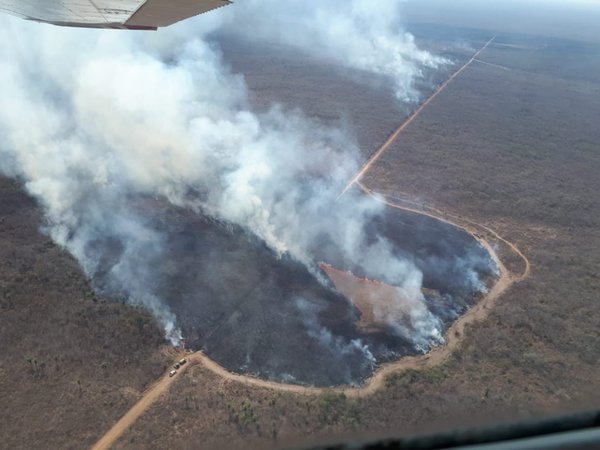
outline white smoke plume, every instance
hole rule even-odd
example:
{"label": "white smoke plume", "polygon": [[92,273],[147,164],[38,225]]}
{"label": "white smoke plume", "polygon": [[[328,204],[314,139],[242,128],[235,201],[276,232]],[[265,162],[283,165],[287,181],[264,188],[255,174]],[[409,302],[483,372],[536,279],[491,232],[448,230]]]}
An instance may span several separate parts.
{"label": "white smoke plume", "polygon": [[[117,236],[124,246],[119,262],[111,270],[111,282],[133,302],[144,304],[162,321],[168,338],[176,344],[181,338],[173,313],[152,292],[152,280],[138,261],[152,261],[161,251],[161,236],[145,225],[144,220],[130,208],[129,201],[137,196],[161,197],[177,205],[245,226],[264,240],[275,252],[288,253],[314,269],[314,252],[322,235],[336,244],[345,260],[358,262],[374,276],[415,293],[415,302],[422,304],[421,273],[412,263],[395,257],[391,243],[381,236],[372,241],[364,227],[369,218],[381,213],[382,204],[352,193],[335,203],[341,187],[357,169],[358,151],[343,129],[322,128],[299,114],[274,107],[266,114],[253,113],[248,103],[243,78],[224,69],[219,53],[203,34],[219,27],[219,20],[212,19],[200,29],[204,16],[181,26],[154,34],[64,29],[4,17],[0,19],[0,88],[3,106],[0,110],[0,172],[23,180],[28,191],[44,205],[50,236],[74,255],[91,276],[101,263],[87,251],[91,243]],[[414,99],[412,83],[422,65],[437,65],[436,59],[416,49],[411,37],[392,28],[393,1],[381,1],[377,11],[370,11],[365,0],[346,3],[336,2],[295,2],[266,2],[275,8],[275,19],[265,17],[264,34],[290,29],[283,42],[305,48],[319,47],[314,51],[347,66],[377,72],[393,78],[399,99]],[[441,324],[437,318],[420,307],[413,322],[427,325],[411,331],[413,341],[438,343]],[[272,24],[289,4],[302,13],[297,16],[301,26],[321,31],[300,37],[284,22]],[[241,1],[229,9],[238,8],[226,22],[228,27],[238,26],[253,1]]]}
{"label": "white smoke plume", "polygon": [[403,2],[396,0],[286,0],[238,0],[234,8],[230,8],[224,13],[229,22],[225,24],[228,31],[240,33],[247,39],[259,39],[282,43],[306,53],[345,67],[387,77],[392,81],[397,98],[403,102],[417,102],[420,94],[414,87],[415,80],[419,78],[425,68],[436,68],[450,62],[445,59],[419,49],[412,34],[402,29],[401,10]]}

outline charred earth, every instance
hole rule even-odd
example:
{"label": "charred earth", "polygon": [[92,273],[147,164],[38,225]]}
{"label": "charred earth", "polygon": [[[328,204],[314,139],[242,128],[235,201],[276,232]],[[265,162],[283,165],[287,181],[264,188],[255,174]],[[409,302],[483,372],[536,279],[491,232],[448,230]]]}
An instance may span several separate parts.
{"label": "charred earth", "polygon": [[[329,278],[334,270],[369,279],[372,275],[358,262],[349,261],[326,239],[314,245],[313,265],[300,263],[288,254],[278,255],[253,233],[237,225],[151,199],[137,200],[133,207],[161,237],[161,252],[128,256],[129,264],[144,266],[144,270],[129,269],[128,278],[137,276],[145,291],[163,300],[175,316],[187,347],[200,350],[231,371],[250,374],[276,381],[319,386],[358,385],[381,363],[424,352],[443,341],[420,344],[410,337],[415,325],[403,316],[377,324],[347,289],[336,290],[335,277]],[[495,264],[485,249],[471,236],[457,227],[420,214],[388,208],[368,224],[374,236],[383,236],[394,244],[398,258],[413,262],[423,274],[422,288],[425,306],[444,331],[482,295],[493,280],[496,270]],[[117,298],[136,295],[120,285],[115,273],[120,264],[123,247],[117,239],[107,238],[87,246],[88,257],[102,261],[92,276],[96,288],[103,294]],[[381,303],[391,302],[401,311],[403,299],[400,293],[397,299],[380,298]],[[373,280],[374,285],[384,285],[388,280]],[[333,269],[323,271],[324,264]]]}

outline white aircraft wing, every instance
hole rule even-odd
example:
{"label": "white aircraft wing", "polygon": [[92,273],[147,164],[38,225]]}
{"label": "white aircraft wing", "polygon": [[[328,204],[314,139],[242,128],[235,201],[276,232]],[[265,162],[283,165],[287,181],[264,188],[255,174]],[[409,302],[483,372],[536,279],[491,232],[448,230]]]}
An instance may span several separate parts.
{"label": "white aircraft wing", "polygon": [[97,28],[152,29],[167,26],[179,21],[232,3],[228,0],[0,0],[0,10],[26,19],[58,25]]}

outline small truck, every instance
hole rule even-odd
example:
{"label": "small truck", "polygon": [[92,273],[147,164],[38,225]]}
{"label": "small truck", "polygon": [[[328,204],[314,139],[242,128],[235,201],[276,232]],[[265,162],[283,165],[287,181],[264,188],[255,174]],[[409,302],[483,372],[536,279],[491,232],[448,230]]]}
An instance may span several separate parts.
{"label": "small truck", "polygon": [[178,372],[175,370],[171,370],[169,373],[169,377],[171,377],[176,376],[174,375]]}

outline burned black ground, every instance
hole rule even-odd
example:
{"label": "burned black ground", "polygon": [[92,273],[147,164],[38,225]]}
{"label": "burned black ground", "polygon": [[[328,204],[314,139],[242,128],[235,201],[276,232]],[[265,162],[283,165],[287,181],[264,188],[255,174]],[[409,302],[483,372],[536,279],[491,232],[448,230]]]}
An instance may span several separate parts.
{"label": "burned black ground", "polygon": [[[225,367],[235,372],[249,373],[273,380],[323,386],[361,383],[380,363],[422,351],[409,336],[400,334],[392,327],[368,333],[358,327],[359,312],[350,301],[337,292],[317,264],[324,262],[360,276],[374,277],[360,262],[346,259],[331,241],[314,242],[312,265],[305,265],[286,254],[278,255],[253,233],[237,225],[154,200],[139,200],[133,207],[152,229],[162,236],[161,253],[136,255],[135,265],[143,265],[143,282],[148,293],[166,302],[172,312],[189,348],[201,349]],[[395,247],[396,257],[413,262],[423,273],[423,286],[438,293],[434,298],[427,298],[428,309],[447,327],[474,302],[479,294],[479,280],[489,280],[496,269],[486,250],[464,231],[424,215],[387,208],[367,226],[375,241],[379,235],[387,238]],[[109,237],[104,243],[98,242],[88,249],[88,257],[104,261],[93,277],[96,288],[104,295],[120,298],[136,294],[122,290],[112,271],[119,270],[119,242]]]}

